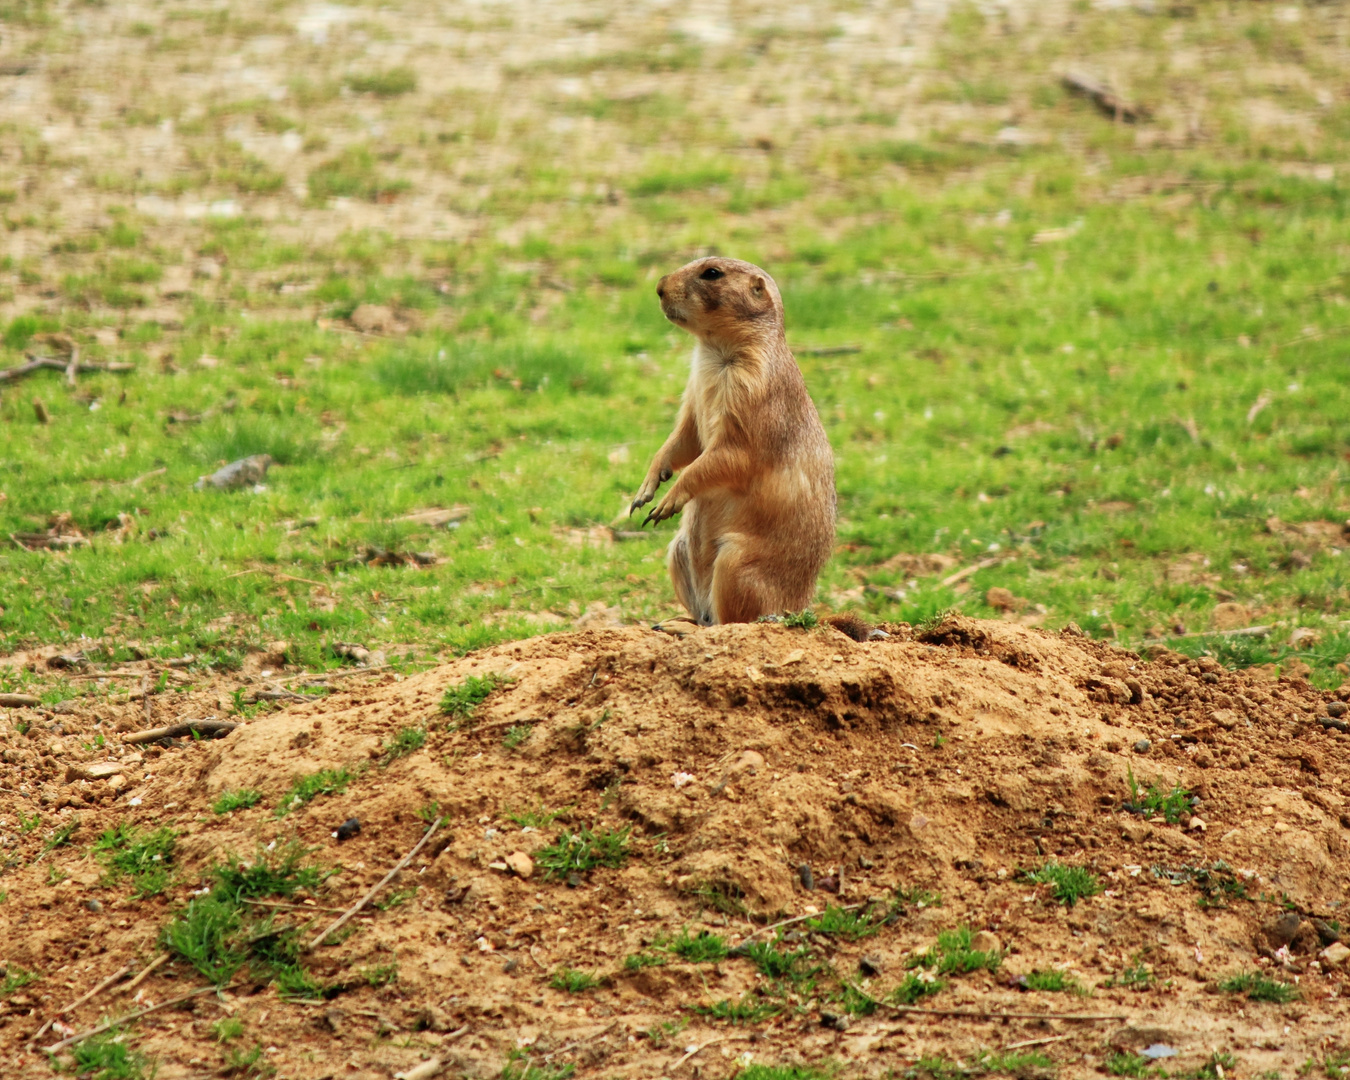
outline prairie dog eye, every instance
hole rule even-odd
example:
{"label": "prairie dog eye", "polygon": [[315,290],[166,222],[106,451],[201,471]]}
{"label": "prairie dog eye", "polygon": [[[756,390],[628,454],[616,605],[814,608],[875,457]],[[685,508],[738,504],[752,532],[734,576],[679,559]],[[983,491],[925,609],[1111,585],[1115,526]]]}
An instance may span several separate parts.
{"label": "prairie dog eye", "polygon": [[725,276],[723,272],[716,267],[707,267],[700,275],[700,279],[705,280],[716,280]]}

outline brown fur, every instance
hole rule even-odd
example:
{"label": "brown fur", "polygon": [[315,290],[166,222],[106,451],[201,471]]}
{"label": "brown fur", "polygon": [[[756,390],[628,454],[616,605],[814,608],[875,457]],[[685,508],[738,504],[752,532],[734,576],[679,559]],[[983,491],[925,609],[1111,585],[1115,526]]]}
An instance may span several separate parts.
{"label": "brown fur", "polygon": [[[804,609],[813,598],[817,576],[832,551],[836,506],[832,449],[785,338],[782,300],[773,279],[757,266],[738,260],[714,257],[697,260],[662,278],[657,290],[665,316],[697,338],[690,374],[673,432],[654,458],[632,509],[650,502],[661,483],[681,473],[646,519],[658,522],[683,511],[681,526],[668,550],[668,564],[678,599],[701,625],[753,621],[762,615]],[[722,274],[713,281],[702,277],[711,267]]]}

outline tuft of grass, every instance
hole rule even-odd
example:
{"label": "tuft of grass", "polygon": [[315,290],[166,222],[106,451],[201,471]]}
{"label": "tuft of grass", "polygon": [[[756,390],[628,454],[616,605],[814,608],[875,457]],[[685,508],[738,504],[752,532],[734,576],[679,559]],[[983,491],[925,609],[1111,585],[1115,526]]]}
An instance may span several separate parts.
{"label": "tuft of grass", "polygon": [[390,201],[411,187],[407,180],[387,178],[377,167],[375,155],[366,147],[353,146],[345,149],[337,156],[317,165],[308,176],[308,188],[311,200],[321,203],[332,198],[352,198],[373,202]]}
{"label": "tuft of grass", "polygon": [[549,981],[549,986],[557,990],[575,995],[587,992],[596,988],[600,985],[602,980],[593,973],[589,973],[569,968],[563,967],[554,972]]}
{"label": "tuft of grass", "polygon": [[534,856],[535,865],[543,870],[546,880],[566,879],[572,873],[585,873],[598,866],[616,868],[623,865],[629,855],[629,828],[596,832],[584,826],[573,833],[562,833],[553,844],[536,852]]}
{"label": "tuft of grass", "polygon": [[392,984],[398,981],[398,970],[397,963],[390,963],[364,969],[359,973],[359,977],[369,986],[378,987]]}
{"label": "tuft of grass", "polygon": [[786,612],[779,615],[762,616],[759,622],[776,622],[786,627],[810,630],[819,625],[819,620],[814,610],[809,607],[798,612]]}
{"label": "tuft of grass", "polygon": [[276,817],[282,817],[304,805],[319,795],[328,795],[342,793],[354,777],[344,766],[334,769],[324,769],[312,774],[296,777],[290,790],[281,800],[274,812]]}
{"label": "tuft of grass", "polygon": [[228,1016],[212,1024],[212,1031],[218,1042],[227,1042],[242,1035],[245,1029],[242,1021],[238,1017]]}
{"label": "tuft of grass", "polygon": [[503,738],[503,745],[505,749],[510,750],[516,749],[528,740],[533,730],[533,725],[513,725],[507,729]]}
{"label": "tuft of grass", "polygon": [[404,65],[386,70],[348,76],[345,82],[355,93],[369,93],[379,97],[394,97],[414,91],[417,86],[417,77],[413,70]]}
{"label": "tuft of grass", "polygon": [[444,692],[440,705],[441,712],[463,722],[473,717],[476,707],[486,700],[496,689],[511,681],[493,672],[483,676],[470,675],[462,682],[449,688]]}
{"label": "tuft of grass", "polygon": [[1252,899],[1248,895],[1245,883],[1239,879],[1230,866],[1224,860],[1217,860],[1209,866],[1198,866],[1184,865],[1175,871],[1168,871],[1158,865],[1153,868],[1153,876],[1171,881],[1175,884],[1190,883],[1201,893],[1198,903],[1201,908],[1228,908],[1232,901]]}
{"label": "tuft of grass", "polygon": [[221,1071],[224,1075],[231,1076],[261,1079],[275,1074],[276,1068],[264,1060],[265,1047],[260,1042],[249,1049],[230,1047],[225,1056],[225,1063]]}
{"label": "tuft of grass", "polygon": [[148,1080],[154,1074],[154,1065],[149,1057],[131,1048],[127,1042],[128,1034],[124,1029],[113,1028],[75,1044],[70,1051],[73,1060],[72,1071],[85,1080]]}
{"label": "tuft of grass", "polygon": [[1052,897],[1058,902],[1072,908],[1080,899],[1097,895],[1102,892],[1104,887],[1092,872],[1085,867],[1068,865],[1052,860],[1033,871],[1023,871],[1019,876],[1021,880],[1037,884],[1051,885]]}
{"label": "tuft of grass", "polygon": [[830,1080],[830,1074],[810,1066],[796,1066],[752,1064],[736,1074],[737,1080]]}
{"label": "tuft of grass", "polygon": [[0,977],[0,996],[5,996],[37,980],[39,976],[35,973],[15,966],[9,966],[3,970],[3,977]]}
{"label": "tuft of grass", "polygon": [[871,917],[871,909],[848,909],[835,905],[828,905],[825,910],[818,916],[805,920],[806,927],[812,932],[832,936],[837,936],[854,941],[877,934],[882,926],[881,921],[874,921]]}
{"label": "tuft of grass", "polygon": [[508,811],[507,817],[520,826],[538,829],[545,829],[561,818],[565,818],[570,811],[570,807],[554,810],[549,809],[541,803],[537,810],[520,812]]}
{"label": "tuft of grass", "polygon": [[1166,1075],[1165,1071],[1143,1056],[1133,1052],[1123,1052],[1110,1055],[1104,1062],[1104,1070],[1110,1075],[1138,1078],[1161,1077]]}
{"label": "tuft of grass", "polygon": [[523,1050],[517,1050],[512,1052],[500,1075],[500,1080],[568,1080],[574,1075],[576,1066],[570,1063],[565,1064],[557,1063],[538,1065],[531,1062]]}
{"label": "tuft of grass", "polygon": [[900,905],[913,906],[920,909],[941,906],[942,899],[940,894],[927,889],[916,887],[906,887],[896,886],[893,893],[895,902]]}
{"label": "tuft of grass", "polygon": [[212,805],[212,809],[215,814],[220,815],[231,813],[236,810],[250,808],[258,803],[262,797],[261,792],[253,789],[225,790],[215,801]]}
{"label": "tuft of grass", "polygon": [[727,958],[728,949],[724,938],[704,930],[695,935],[690,935],[686,927],[678,936],[663,944],[659,947],[690,963],[717,963]]}
{"label": "tuft of grass", "polygon": [[311,852],[296,839],[271,849],[260,847],[253,861],[247,863],[232,853],[227,854],[225,862],[212,868],[211,875],[215,880],[214,891],[236,902],[248,898],[260,898],[272,896],[289,897],[302,890],[314,890],[337,871],[303,862]]}
{"label": "tuft of grass", "polygon": [[1285,1004],[1299,999],[1301,995],[1297,988],[1258,972],[1244,972],[1219,982],[1219,989],[1225,992],[1245,994],[1249,1000]]}
{"label": "tuft of grass", "polygon": [[757,1024],[771,1018],[781,1012],[784,1007],[781,1003],[764,999],[752,994],[745,994],[736,1002],[726,999],[707,1005],[701,1004],[692,1006],[692,1011],[711,1020],[728,1022],[734,1025]]}
{"label": "tuft of grass", "polygon": [[213,894],[192,899],[184,910],[172,919],[162,933],[162,945],[188,962],[206,979],[216,985],[225,985],[249,958],[246,947],[238,938],[244,920],[239,903],[228,898]]}
{"label": "tuft of grass", "polygon": [[785,980],[798,986],[823,971],[823,966],[810,964],[811,950],[804,946],[786,951],[779,948],[777,943],[757,941],[733,949],[732,955],[745,957],[751,961],[760,973],[773,980]]}
{"label": "tuft of grass", "polygon": [[1050,992],[1065,992],[1083,996],[1087,993],[1078,980],[1062,971],[1052,970],[1037,970],[1020,977],[1018,981],[1026,990]]}
{"label": "tuft of grass", "polygon": [[1169,824],[1179,823],[1182,814],[1190,810],[1192,793],[1176,784],[1168,791],[1162,791],[1155,780],[1146,791],[1142,789],[1135,778],[1131,766],[1127,770],[1127,780],[1131,796],[1122,805],[1123,810],[1149,818],[1160,816]]}
{"label": "tuft of grass", "polygon": [[1222,1080],[1232,1074],[1238,1064],[1235,1056],[1227,1052],[1213,1051],[1202,1065],[1189,1076],[1195,1080]]}
{"label": "tuft of grass", "polygon": [[637,971],[656,966],[664,966],[670,963],[670,957],[667,953],[659,952],[643,952],[626,955],[623,966],[626,971]]}
{"label": "tuft of grass", "polygon": [[123,821],[114,828],[104,832],[93,845],[95,855],[108,869],[109,876],[113,881],[128,875],[132,880],[135,897],[140,898],[162,894],[167,889],[173,878],[172,864],[177,834],[172,828],[163,827],[147,835]]}
{"label": "tuft of grass", "polygon": [[408,727],[401,730],[383,745],[382,765],[386,766],[400,758],[413,754],[425,744],[427,737],[427,732],[424,728]]}
{"label": "tuft of grass", "polygon": [[971,947],[975,933],[966,925],[938,933],[937,942],[925,952],[909,958],[905,966],[911,968],[920,967],[933,970],[939,975],[962,974],[977,970],[996,971],[1002,961],[1002,953],[976,950]]}
{"label": "tuft of grass", "polygon": [[72,837],[79,825],[78,817],[72,817],[70,821],[55,830],[42,847],[41,854],[46,854],[60,847],[69,845]]}
{"label": "tuft of grass", "polygon": [[887,995],[885,1000],[895,1005],[914,1005],[925,997],[939,993],[946,985],[943,981],[924,971],[908,973],[900,983]]}

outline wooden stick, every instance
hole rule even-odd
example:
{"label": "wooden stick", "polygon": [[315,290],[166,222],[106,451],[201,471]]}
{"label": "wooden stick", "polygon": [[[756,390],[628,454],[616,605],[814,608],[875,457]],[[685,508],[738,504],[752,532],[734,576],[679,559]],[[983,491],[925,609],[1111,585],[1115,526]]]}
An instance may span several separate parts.
{"label": "wooden stick", "polygon": [[390,667],[390,663],[346,669],[336,669],[332,671],[321,673],[310,673],[286,677],[275,682],[293,682],[307,680],[318,682],[330,679],[366,674],[383,670]]}
{"label": "wooden stick", "polygon": [[726,1040],[727,1036],[720,1036],[709,1040],[703,1044],[694,1046],[679,1059],[666,1067],[666,1071],[673,1072],[690,1059],[708,1047]]}
{"label": "wooden stick", "polygon": [[1062,84],[1071,91],[1086,96],[1096,104],[1099,109],[1114,119],[1133,123],[1145,117],[1147,112],[1142,106],[1126,101],[1105,84],[1096,81],[1080,73],[1070,72],[1062,76]]}
{"label": "wooden stick", "polygon": [[384,878],[374,886],[350,908],[307,946],[306,951],[312,950],[322,943],[327,937],[341,927],[355,915],[387,884],[411,861],[427,842],[438,830],[445,819],[443,815],[438,817],[410,852],[394,866]]}
{"label": "wooden stick", "polygon": [[0,707],[18,708],[25,707],[35,707],[41,704],[39,697],[31,695],[12,693],[0,693]]}
{"label": "wooden stick", "polygon": [[72,344],[70,358],[65,368],[65,377],[68,386],[73,389],[76,385],[76,376],[79,369],[79,350],[78,345]]}
{"label": "wooden stick", "polygon": [[[69,374],[71,363],[50,357],[39,357],[29,354],[28,362],[13,368],[0,370],[0,382],[16,381],[39,370],[53,370]],[[99,363],[86,361],[75,363],[76,372],[99,372],[127,373],[135,371],[135,365],[127,363]]]}
{"label": "wooden stick", "polygon": [[121,988],[120,993],[128,993],[136,988],[156,970],[170,959],[172,953],[162,952],[139,972],[126,986]]}
{"label": "wooden stick", "polygon": [[345,909],[304,905],[281,902],[272,902],[249,898],[242,898],[243,902],[258,906],[272,908],[334,913],[342,913]]}
{"label": "wooden stick", "polygon": [[122,743],[135,744],[157,741],[163,739],[198,733],[210,735],[224,734],[232,731],[240,725],[234,722],[208,719],[186,721],[166,726],[127,734],[122,737]]}
{"label": "wooden stick", "polygon": [[206,993],[223,991],[242,984],[234,984],[229,987],[207,986],[158,1004],[125,1015],[117,1019],[106,1021],[90,1029],[76,1034],[44,1048],[44,1052],[51,1054],[73,1044],[150,1013],[179,1004]]}
{"label": "wooden stick", "polygon": [[1028,1047],[1048,1044],[1066,1040],[1074,1037],[1073,1033],[1058,1036],[1020,1041],[1009,1045],[1004,1048],[1005,1051]]}
{"label": "wooden stick", "polygon": [[980,571],[997,566],[1006,561],[1003,557],[994,556],[966,567],[948,576],[940,582],[940,586],[947,587],[958,583]]}
{"label": "wooden stick", "polygon": [[[820,917],[819,913],[815,914],[808,914],[795,917],[757,929],[745,936],[736,948],[740,947],[757,935],[784,926]],[[865,902],[845,906],[840,909],[846,911],[855,910],[868,906]]]}
{"label": "wooden stick", "polygon": [[167,473],[167,467],[161,467],[141,475],[129,481],[121,482],[113,484],[112,486],[126,486],[137,487],[144,481],[153,477]]}
{"label": "wooden stick", "polygon": [[85,994],[69,1005],[58,1011],[57,1016],[66,1015],[93,998],[131,972],[131,965],[125,965],[102,981]]}

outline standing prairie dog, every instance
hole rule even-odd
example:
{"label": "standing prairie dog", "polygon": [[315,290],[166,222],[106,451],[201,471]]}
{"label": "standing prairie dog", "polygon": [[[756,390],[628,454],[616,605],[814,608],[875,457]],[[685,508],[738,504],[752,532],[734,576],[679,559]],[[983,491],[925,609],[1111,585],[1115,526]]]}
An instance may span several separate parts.
{"label": "standing prairie dog", "polygon": [[785,337],[782,299],[772,278],[757,266],[734,259],[713,257],[697,260],[662,278],[656,289],[666,318],[696,337],[690,373],[674,429],[655,456],[629,513],[651,501],[661,484],[679,471],[679,476],[643,521],[659,522],[683,511],[682,523],[668,550],[668,564],[677,597],[700,626],[753,621],[763,615],[804,609],[813,598],[817,576],[833,547],[836,501],[832,450]]}

